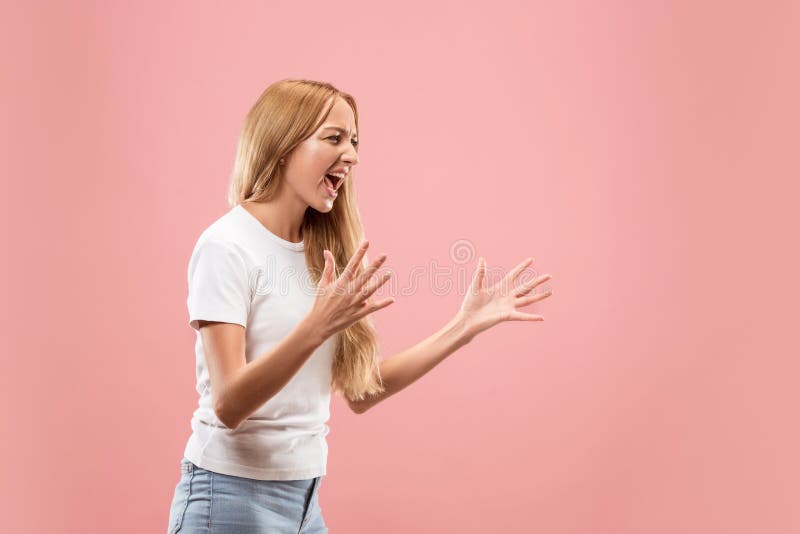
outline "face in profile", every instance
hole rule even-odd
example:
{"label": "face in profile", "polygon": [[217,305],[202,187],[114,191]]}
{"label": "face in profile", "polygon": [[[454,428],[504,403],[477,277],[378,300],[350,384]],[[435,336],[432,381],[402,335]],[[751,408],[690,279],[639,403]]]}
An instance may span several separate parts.
{"label": "face in profile", "polygon": [[284,172],[285,184],[302,202],[320,212],[329,212],[332,208],[342,184],[350,178],[351,170],[358,162],[358,157],[355,149],[358,142],[355,127],[355,118],[352,110],[345,100],[337,98],[322,126],[308,138],[294,148],[287,158]]}

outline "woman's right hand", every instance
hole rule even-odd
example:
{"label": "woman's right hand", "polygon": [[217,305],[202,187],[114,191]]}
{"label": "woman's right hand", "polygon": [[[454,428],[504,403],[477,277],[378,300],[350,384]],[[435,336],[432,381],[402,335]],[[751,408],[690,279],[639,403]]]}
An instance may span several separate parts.
{"label": "woman's right hand", "polygon": [[325,261],[324,269],[317,290],[317,297],[307,317],[316,332],[322,335],[322,342],[334,334],[345,329],[364,317],[393,303],[395,299],[391,297],[377,302],[370,302],[369,297],[391,277],[389,271],[378,277],[372,277],[388,256],[382,254],[362,273],[356,276],[356,271],[370,243],[365,240],[360,245],[339,277],[335,279],[335,259],[328,249],[324,251]]}

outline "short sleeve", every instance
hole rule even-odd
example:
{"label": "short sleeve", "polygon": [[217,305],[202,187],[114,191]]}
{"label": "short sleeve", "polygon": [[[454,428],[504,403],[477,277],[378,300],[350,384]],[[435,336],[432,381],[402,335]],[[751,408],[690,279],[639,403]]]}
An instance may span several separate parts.
{"label": "short sleeve", "polygon": [[189,288],[187,302],[189,317],[189,326],[198,331],[198,320],[225,322],[239,324],[246,328],[250,299],[250,294],[246,266],[243,259],[230,244],[212,239],[202,239],[195,248],[189,261],[188,276],[188,284]]}

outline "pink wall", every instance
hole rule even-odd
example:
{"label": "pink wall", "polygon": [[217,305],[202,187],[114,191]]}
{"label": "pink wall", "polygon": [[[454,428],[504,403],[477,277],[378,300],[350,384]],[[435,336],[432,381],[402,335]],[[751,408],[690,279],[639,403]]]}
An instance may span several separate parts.
{"label": "pink wall", "polygon": [[[791,2],[571,2],[435,3],[316,3],[293,7],[280,3],[63,3],[8,3],[0,15],[3,196],[2,326],[5,331],[0,390],[4,414],[0,498],[5,532],[163,532],[195,399],[193,334],[186,322],[186,264],[198,233],[227,209],[224,197],[241,120],[265,85],[288,76],[327,80],[356,95],[362,117],[358,193],[372,251],[389,253],[388,265],[403,282],[417,266],[450,264],[450,246],[462,238],[493,267],[508,268],[530,254],[538,271],[552,273],[552,297],[529,308],[546,316],[544,323],[507,323],[487,332],[408,389],[360,417],[336,397],[332,407],[329,465],[319,498],[332,533],[539,532],[553,534],[791,533],[800,531],[800,406],[797,332],[796,235],[800,139],[798,4]],[[456,310],[462,297],[423,285],[376,317],[386,355],[402,350],[441,327]]]}

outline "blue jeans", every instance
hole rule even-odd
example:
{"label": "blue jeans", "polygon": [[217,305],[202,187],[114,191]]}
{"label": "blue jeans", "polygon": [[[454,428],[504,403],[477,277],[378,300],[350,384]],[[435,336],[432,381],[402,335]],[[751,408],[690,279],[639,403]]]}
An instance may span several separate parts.
{"label": "blue jeans", "polygon": [[303,480],[257,480],[221,474],[198,467],[184,457],[181,461],[181,477],[176,487],[170,511],[168,534],[180,533],[219,533],[254,534],[258,533],[293,534],[323,534],[328,532],[318,501],[318,491],[322,477]]}

